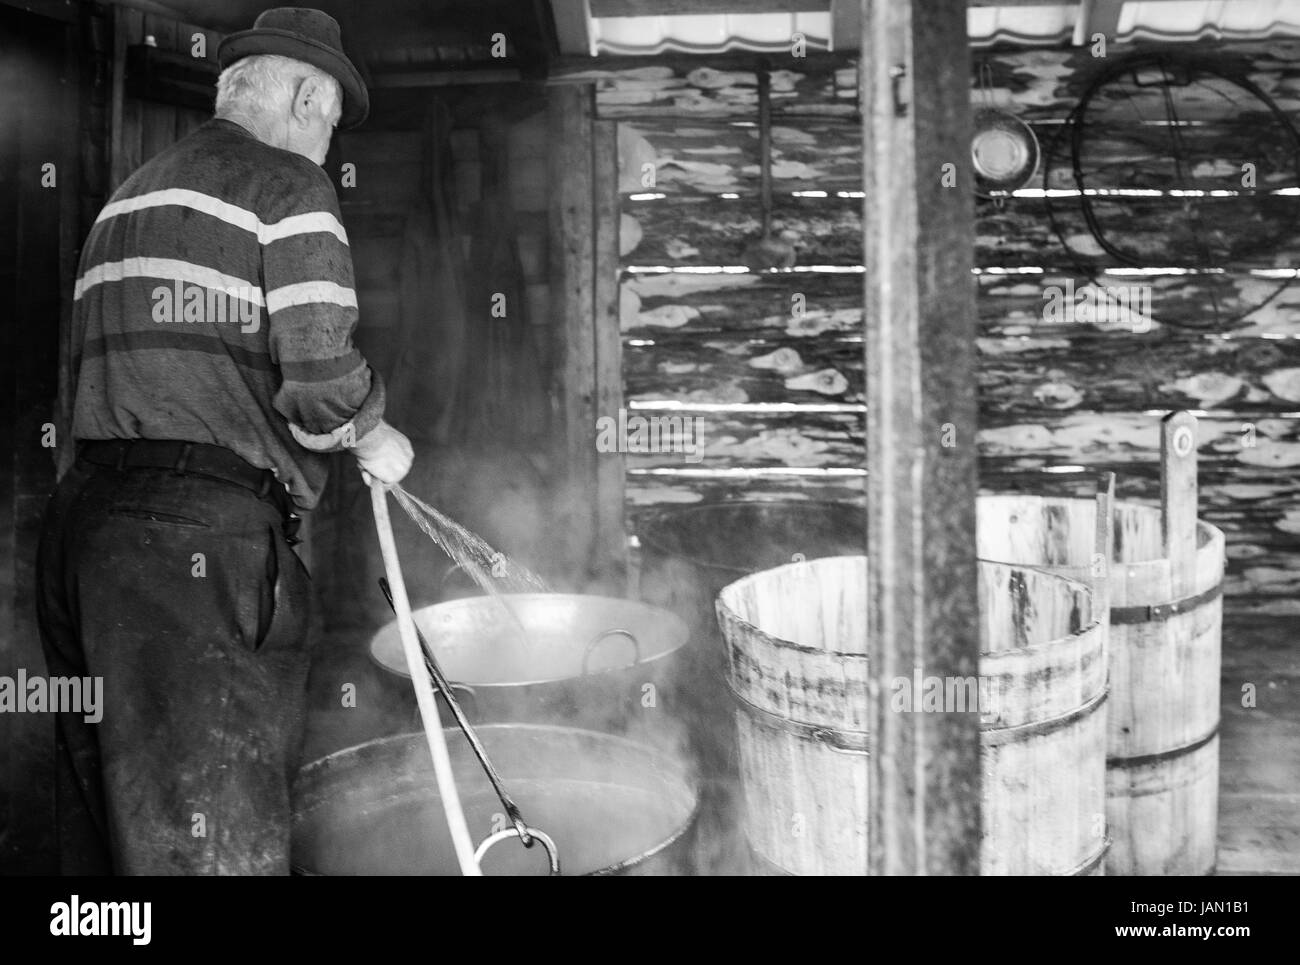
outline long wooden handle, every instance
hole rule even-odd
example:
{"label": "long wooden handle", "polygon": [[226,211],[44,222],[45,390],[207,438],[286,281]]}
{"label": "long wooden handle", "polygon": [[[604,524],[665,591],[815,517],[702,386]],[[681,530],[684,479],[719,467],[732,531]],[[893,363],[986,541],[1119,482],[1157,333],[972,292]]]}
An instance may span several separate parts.
{"label": "long wooden handle", "polygon": [[389,516],[385,485],[373,478],[370,484],[373,513],[401,640],[409,674],[412,681],[432,760],[441,800],[459,865],[464,876],[482,876],[455,784],[450,760],[431,683],[427,675],[403,578]]}

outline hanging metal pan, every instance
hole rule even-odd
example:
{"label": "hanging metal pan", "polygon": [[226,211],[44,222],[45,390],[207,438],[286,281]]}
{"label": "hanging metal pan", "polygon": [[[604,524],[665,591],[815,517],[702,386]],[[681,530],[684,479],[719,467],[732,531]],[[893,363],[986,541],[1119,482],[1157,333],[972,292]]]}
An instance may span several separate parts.
{"label": "hanging metal pan", "polygon": [[971,151],[977,195],[988,198],[1003,195],[1024,187],[1034,176],[1038,168],[1041,154],[1037,138],[1030,126],[1010,112],[986,108],[975,111]]}

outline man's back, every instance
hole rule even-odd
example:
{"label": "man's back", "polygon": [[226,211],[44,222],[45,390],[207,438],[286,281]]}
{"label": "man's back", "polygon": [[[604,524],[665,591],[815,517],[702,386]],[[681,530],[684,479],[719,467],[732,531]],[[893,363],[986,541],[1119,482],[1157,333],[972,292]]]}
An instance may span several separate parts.
{"label": "man's back", "polygon": [[306,158],[261,143],[237,124],[216,118],[144,165],[123,184],[99,217],[87,241],[75,294],[73,354],[77,382],[73,434],[78,440],[118,438],[178,439],[225,446],[258,468],[273,469],[302,508],[317,502],[327,474],[325,460],[295,444],[285,420],[322,433],[352,419],[358,437],[370,429],[382,411],[382,388],[350,341],[357,317],[351,258],[333,187],[322,170]]}

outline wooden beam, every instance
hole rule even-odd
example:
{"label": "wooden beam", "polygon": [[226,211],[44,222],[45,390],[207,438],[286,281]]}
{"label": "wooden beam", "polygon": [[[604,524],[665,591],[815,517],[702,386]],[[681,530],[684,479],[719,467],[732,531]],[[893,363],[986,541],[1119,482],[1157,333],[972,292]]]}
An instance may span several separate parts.
{"label": "wooden beam", "polygon": [[858,50],[861,42],[861,7],[860,0],[831,0],[831,47],[834,52],[839,53]]}
{"label": "wooden beam", "polygon": [[0,5],[16,8],[35,15],[58,20],[70,24],[76,23],[78,15],[78,4],[72,0],[0,0]]}
{"label": "wooden beam", "polygon": [[594,214],[592,122],[594,111],[594,88],[589,85],[578,87],[555,87],[548,90],[547,111],[550,245],[551,327],[558,357],[553,388],[560,418],[558,464],[565,469],[559,512],[563,515],[564,551],[561,563],[567,582],[576,589],[584,589],[592,569],[596,524],[589,504],[595,489],[596,465],[595,345],[593,338],[593,234]]}
{"label": "wooden beam", "polygon": [[[869,566],[868,650],[872,676],[870,855],[873,874],[978,874],[980,845],[980,754],[978,713],[897,713],[890,710],[891,681],[920,672],[923,677],[964,678],[978,675],[979,646],[975,536],[976,456],[975,341],[973,204],[969,177],[970,75],[964,0],[862,0],[861,97],[864,131],[865,364],[866,368]],[[958,178],[944,187],[943,164],[955,164]]]}
{"label": "wooden beam", "polygon": [[646,17],[680,15],[783,13],[826,11],[830,8],[831,0],[590,0],[591,15],[595,17]]}
{"label": "wooden beam", "polygon": [[594,87],[561,86],[548,91],[549,164],[551,243],[552,323],[559,359],[553,393],[559,404],[562,465],[566,468],[561,509],[567,539],[563,562],[567,580],[575,589],[620,594],[626,591],[625,460],[618,452],[596,452],[598,417],[618,419],[623,402],[622,335],[619,323],[619,229],[621,205],[618,187],[617,123],[594,120]]}
{"label": "wooden beam", "polygon": [[111,195],[132,171],[126,149],[125,112],[125,82],[126,52],[130,39],[127,12],[121,9],[114,9],[112,18],[113,30],[113,42],[111,66],[111,80],[109,132],[110,145],[109,154],[110,173],[108,190]]}
{"label": "wooden beam", "polygon": [[554,23],[556,39],[560,54],[586,56],[591,53],[590,19],[591,15],[588,0],[551,0],[550,6]]}
{"label": "wooden beam", "polygon": [[[546,84],[592,84],[594,72],[644,69],[648,66],[668,66],[693,70],[703,62],[702,56],[673,52],[653,56],[627,55],[612,55],[592,57],[563,57],[548,65]],[[707,56],[708,66],[721,71],[752,71],[772,61],[773,54],[748,51],[727,51]],[[797,64],[801,70],[829,73],[835,70],[855,66],[857,62],[856,51],[833,52],[811,51]]]}
{"label": "wooden beam", "polygon": [[[595,121],[593,135],[593,300],[593,330],[596,415],[617,419],[624,404],[622,342],[619,313],[620,289],[620,256],[619,237],[621,205],[618,183],[618,122]],[[596,453],[594,512],[596,524],[593,571],[610,592],[620,596],[627,592],[627,539],[625,527],[626,457],[620,452]]]}
{"label": "wooden beam", "polygon": [[373,73],[368,85],[370,89],[431,88],[495,84],[520,84],[524,79],[522,70],[509,68],[465,68],[440,70],[398,70]]}
{"label": "wooden beam", "polygon": [[[591,16],[598,17],[660,16],[737,13],[806,12],[834,10],[840,0],[590,0]],[[965,6],[973,8],[1043,6],[1053,6],[1052,0],[966,0]],[[1077,6],[1080,0],[1061,2],[1059,6]],[[1171,2],[1171,0],[1155,0],[1155,2]],[[1235,2],[1251,2],[1251,0],[1235,0]]]}
{"label": "wooden beam", "polygon": [[[1072,6],[1081,5],[1080,0],[1058,4],[1054,4],[1047,0],[967,0],[966,6],[970,8],[1008,7],[1047,6],[1057,5],[1064,6]],[[1249,3],[1254,2],[1254,0],[1229,0],[1232,4]],[[1143,0],[1143,2],[1176,2],[1176,0]]]}

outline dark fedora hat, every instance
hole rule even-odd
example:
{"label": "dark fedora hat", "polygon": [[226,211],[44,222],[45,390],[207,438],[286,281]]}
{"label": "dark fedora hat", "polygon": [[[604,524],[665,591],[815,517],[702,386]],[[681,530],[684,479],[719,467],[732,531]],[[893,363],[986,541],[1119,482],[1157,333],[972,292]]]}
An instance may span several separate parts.
{"label": "dark fedora hat", "polygon": [[337,79],[343,89],[343,102],[339,128],[353,128],[365,120],[369,109],[368,91],[360,74],[343,51],[339,23],[327,14],[312,8],[280,7],[267,10],[257,17],[253,28],[228,35],[218,46],[218,62],[222,69],[247,56],[260,55],[280,55],[311,64]]}

